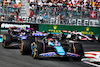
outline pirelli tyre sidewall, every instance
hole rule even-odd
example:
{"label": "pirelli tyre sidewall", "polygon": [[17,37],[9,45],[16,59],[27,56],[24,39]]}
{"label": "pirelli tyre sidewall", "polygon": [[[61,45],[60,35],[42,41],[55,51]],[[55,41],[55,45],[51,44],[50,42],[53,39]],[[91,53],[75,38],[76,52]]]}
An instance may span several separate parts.
{"label": "pirelli tyre sidewall", "polygon": [[74,59],[80,61],[84,55],[84,51],[81,43],[72,43],[74,44],[70,44],[70,52],[73,53],[80,55],[80,57],[74,57]]}
{"label": "pirelli tyre sidewall", "polygon": [[25,39],[27,40],[22,40],[21,42],[21,46],[20,51],[22,55],[29,54],[31,54],[31,43],[33,42],[32,39]]}
{"label": "pirelli tyre sidewall", "polygon": [[42,43],[37,42],[33,42],[32,55],[32,56],[34,59],[39,58],[39,54],[43,52],[43,47]]}
{"label": "pirelli tyre sidewall", "polygon": [[4,48],[8,46],[12,43],[12,39],[13,39],[11,35],[7,34],[4,34],[3,37],[2,45]]}

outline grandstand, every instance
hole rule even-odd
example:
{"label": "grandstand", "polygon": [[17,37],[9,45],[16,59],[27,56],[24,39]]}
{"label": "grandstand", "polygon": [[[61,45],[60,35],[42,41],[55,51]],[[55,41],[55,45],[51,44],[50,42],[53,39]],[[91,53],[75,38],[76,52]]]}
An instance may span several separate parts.
{"label": "grandstand", "polygon": [[84,26],[96,26],[96,27],[100,26],[100,4],[99,0],[89,0],[85,1],[79,0],[71,0],[73,1],[69,0],[0,0],[0,18],[2,22],[6,22],[4,21],[10,22],[21,23],[16,21],[19,19],[22,19],[23,21],[23,23],[28,23],[45,24],[54,24],[67,25]]}

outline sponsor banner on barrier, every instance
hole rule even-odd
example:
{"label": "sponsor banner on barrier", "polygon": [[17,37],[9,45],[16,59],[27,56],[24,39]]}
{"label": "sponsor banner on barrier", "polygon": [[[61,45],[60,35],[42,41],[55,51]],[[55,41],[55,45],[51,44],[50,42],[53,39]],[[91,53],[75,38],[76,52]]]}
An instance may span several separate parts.
{"label": "sponsor banner on barrier", "polygon": [[82,32],[83,34],[94,35],[100,35],[100,30],[99,32],[100,28],[100,27],[94,27],[80,26],[75,26],[61,25],[55,25],[43,24],[39,24],[39,31],[42,31],[40,32],[45,31],[51,31],[55,33],[59,33],[63,30],[67,30],[72,31],[76,30]]}
{"label": "sponsor banner on barrier", "polygon": [[22,24],[24,23],[19,23],[7,22],[0,22],[1,29],[7,29],[12,26],[19,27],[23,27],[34,28],[35,30],[39,30],[38,29],[39,24],[31,24],[33,23],[29,24],[31,23],[26,23]]}
{"label": "sponsor banner on barrier", "polygon": [[65,19],[69,22],[66,22],[70,25],[85,26],[89,26],[98,27],[99,25],[99,20],[93,19],[89,20],[85,19],[84,20],[80,19]]}

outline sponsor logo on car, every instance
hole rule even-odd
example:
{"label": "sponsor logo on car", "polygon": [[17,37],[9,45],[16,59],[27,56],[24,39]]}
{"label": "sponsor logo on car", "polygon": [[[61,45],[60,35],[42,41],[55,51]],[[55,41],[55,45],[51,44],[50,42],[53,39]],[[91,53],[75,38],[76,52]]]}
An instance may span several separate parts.
{"label": "sponsor logo on car", "polygon": [[56,55],[55,52],[47,52],[49,53],[45,53],[39,54],[39,56],[43,56],[47,57],[48,55],[48,57]]}

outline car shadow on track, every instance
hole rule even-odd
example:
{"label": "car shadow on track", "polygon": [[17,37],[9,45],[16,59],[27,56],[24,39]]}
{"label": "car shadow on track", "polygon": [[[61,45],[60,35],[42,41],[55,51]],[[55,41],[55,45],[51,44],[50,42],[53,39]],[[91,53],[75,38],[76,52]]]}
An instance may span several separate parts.
{"label": "car shadow on track", "polygon": [[5,47],[5,49],[21,49],[18,47]]}
{"label": "car shadow on track", "polygon": [[80,62],[80,61],[75,59],[71,57],[45,57],[43,58],[39,58],[36,60],[40,60],[53,61],[61,61],[74,62]]}

